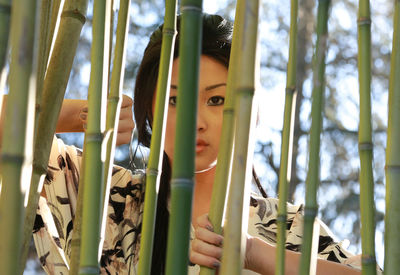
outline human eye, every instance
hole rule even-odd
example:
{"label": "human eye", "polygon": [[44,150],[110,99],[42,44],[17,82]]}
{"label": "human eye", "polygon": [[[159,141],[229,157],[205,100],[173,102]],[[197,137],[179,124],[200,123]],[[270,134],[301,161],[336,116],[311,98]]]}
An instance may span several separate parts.
{"label": "human eye", "polygon": [[219,106],[224,104],[224,97],[220,96],[213,96],[208,99],[207,104],[209,106]]}
{"label": "human eye", "polygon": [[177,97],[175,96],[170,96],[169,99],[169,105],[172,106],[176,106],[177,101]]}

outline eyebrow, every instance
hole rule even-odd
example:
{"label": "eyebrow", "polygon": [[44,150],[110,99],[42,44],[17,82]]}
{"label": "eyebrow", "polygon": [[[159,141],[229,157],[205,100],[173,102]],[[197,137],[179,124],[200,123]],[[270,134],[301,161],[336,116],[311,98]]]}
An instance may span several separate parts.
{"label": "eyebrow", "polygon": [[[206,91],[212,90],[222,86],[226,86],[228,84],[224,83],[218,83],[220,84],[216,84],[209,86],[206,87],[205,90]],[[172,89],[177,90],[178,88],[178,86],[176,85],[171,84],[170,87]]]}

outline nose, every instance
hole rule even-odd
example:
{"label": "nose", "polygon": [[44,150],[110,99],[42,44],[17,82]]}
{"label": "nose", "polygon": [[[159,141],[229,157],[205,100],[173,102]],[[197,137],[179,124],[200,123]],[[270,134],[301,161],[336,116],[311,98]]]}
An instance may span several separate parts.
{"label": "nose", "polygon": [[206,130],[207,128],[207,122],[205,113],[204,106],[200,106],[200,103],[198,107],[197,118],[197,130],[198,132],[202,132]]}

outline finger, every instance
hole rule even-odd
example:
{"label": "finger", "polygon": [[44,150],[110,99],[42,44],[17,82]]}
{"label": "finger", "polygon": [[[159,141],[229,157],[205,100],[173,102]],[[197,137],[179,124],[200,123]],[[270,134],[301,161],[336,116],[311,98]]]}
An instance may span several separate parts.
{"label": "finger", "polygon": [[132,119],[133,115],[132,109],[131,106],[127,106],[129,107],[121,107],[120,112],[119,119],[122,120],[120,119],[125,119],[129,118]]}
{"label": "finger", "polygon": [[218,246],[221,246],[223,242],[223,236],[220,235],[216,233],[210,231],[202,227],[198,227],[195,231],[195,234],[196,238],[210,244]]}
{"label": "finger", "polygon": [[216,259],[220,259],[222,255],[222,248],[214,245],[212,244],[210,244],[199,239],[195,239],[191,242],[191,246],[192,250],[196,252],[207,256],[212,257]]}
{"label": "finger", "polygon": [[132,119],[129,119],[125,120],[120,120],[118,126],[118,133],[128,132],[132,132],[133,128],[134,130],[135,125]]}
{"label": "finger", "polygon": [[129,132],[126,132],[122,133],[118,133],[117,136],[116,145],[119,146],[121,145],[130,143],[131,135],[131,133]]}
{"label": "finger", "polygon": [[205,266],[212,268],[218,268],[220,265],[220,261],[212,257],[207,256],[196,252],[192,250],[190,254],[190,262],[200,265]]}
{"label": "finger", "polygon": [[206,228],[211,231],[214,231],[213,227],[210,221],[209,222],[208,214],[204,214],[204,215],[199,216],[196,221],[198,226],[205,228]]}
{"label": "finger", "polygon": [[132,98],[126,95],[123,95],[122,97],[122,101],[121,108],[128,107],[133,105],[133,101]]}

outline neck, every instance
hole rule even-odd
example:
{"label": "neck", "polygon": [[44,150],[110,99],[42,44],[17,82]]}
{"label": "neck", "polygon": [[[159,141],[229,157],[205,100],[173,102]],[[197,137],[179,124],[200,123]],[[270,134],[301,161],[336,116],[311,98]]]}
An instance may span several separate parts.
{"label": "neck", "polygon": [[195,183],[193,199],[192,222],[195,227],[196,225],[197,216],[198,217],[209,212],[209,210],[215,173],[215,166],[209,170],[195,174]]}

